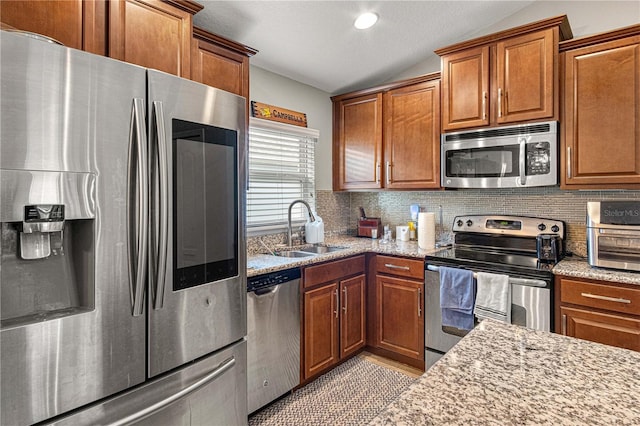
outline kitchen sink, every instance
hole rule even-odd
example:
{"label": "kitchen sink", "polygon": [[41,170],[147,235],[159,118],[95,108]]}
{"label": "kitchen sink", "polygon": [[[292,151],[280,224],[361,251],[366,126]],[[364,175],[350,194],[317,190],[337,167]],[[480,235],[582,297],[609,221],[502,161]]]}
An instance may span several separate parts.
{"label": "kitchen sink", "polygon": [[314,246],[312,247],[300,249],[298,250],[300,251],[317,254],[321,254],[333,252],[343,250],[347,248],[345,247],[341,247],[333,246],[335,247],[321,246]]}
{"label": "kitchen sink", "polygon": [[303,257],[308,257],[316,255],[314,253],[298,250],[284,250],[286,251],[281,251],[275,252],[275,256],[286,257],[296,258]]}

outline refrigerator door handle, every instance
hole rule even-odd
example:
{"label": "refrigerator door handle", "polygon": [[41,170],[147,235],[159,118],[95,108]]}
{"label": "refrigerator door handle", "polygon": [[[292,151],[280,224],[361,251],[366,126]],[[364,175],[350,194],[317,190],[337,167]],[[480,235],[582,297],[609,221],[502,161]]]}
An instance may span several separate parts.
{"label": "refrigerator door handle", "polygon": [[157,274],[155,286],[155,292],[154,309],[160,309],[163,307],[168,245],[168,215],[169,211],[168,200],[169,189],[168,162],[168,148],[164,124],[163,102],[157,101],[152,102],[155,125],[155,129],[157,140],[157,157],[159,172],[159,201],[160,205],[159,212],[159,242],[157,259],[158,263],[156,268]]}
{"label": "refrigerator door handle", "polygon": [[191,385],[172,395],[146,408],[110,424],[110,426],[122,426],[132,424],[145,418],[161,410],[176,401],[198,390],[219,377],[234,367],[236,363],[235,357],[232,356],[221,363],[213,371]]}
{"label": "refrigerator door handle", "polygon": [[[127,226],[129,261],[129,280],[131,288],[132,316],[141,316],[143,312],[143,307],[148,249],[147,241],[148,235],[148,214],[149,208],[147,156],[147,139],[144,106],[144,100],[140,98],[133,98],[129,144],[129,161],[128,166],[129,180],[128,193],[129,208],[127,216]],[[134,199],[132,192],[136,193]]]}

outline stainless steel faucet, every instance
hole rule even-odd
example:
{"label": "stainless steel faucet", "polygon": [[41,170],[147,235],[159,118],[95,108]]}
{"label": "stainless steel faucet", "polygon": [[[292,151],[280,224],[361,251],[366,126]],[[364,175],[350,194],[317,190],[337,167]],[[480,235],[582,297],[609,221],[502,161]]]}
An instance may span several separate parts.
{"label": "stainless steel faucet", "polygon": [[311,222],[315,222],[315,217],[312,212],[309,204],[305,200],[299,199],[294,201],[289,205],[288,212],[288,246],[291,247],[292,245],[292,229],[291,216],[292,208],[295,204],[300,203],[304,204],[306,206],[309,216]]}

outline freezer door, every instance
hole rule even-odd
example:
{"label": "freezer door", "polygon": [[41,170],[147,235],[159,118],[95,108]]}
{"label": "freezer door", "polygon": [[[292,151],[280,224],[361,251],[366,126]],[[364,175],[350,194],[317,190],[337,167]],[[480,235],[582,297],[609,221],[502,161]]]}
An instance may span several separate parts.
{"label": "freezer door", "polygon": [[152,377],[219,349],[246,336],[246,262],[244,228],[245,166],[245,99],[198,83],[155,71],[148,70],[148,105],[151,170],[151,217],[148,308],[149,315],[148,334],[149,347],[148,374]]}
{"label": "freezer door", "polygon": [[247,424],[246,349],[246,342],[243,340],[231,346],[197,362],[148,383],[134,390],[123,394],[70,416],[58,420],[53,426],[109,425],[114,426],[130,425],[143,426],[239,425]]}
{"label": "freezer door", "polygon": [[[145,380],[145,317],[132,315],[131,284],[129,277],[127,220],[130,204],[127,179],[133,99],[145,100],[145,69],[128,64],[4,32],[0,35],[2,93],[1,101],[2,230],[2,258],[0,267],[2,284],[1,367],[1,425],[17,425],[37,423],[141,383]],[[9,213],[24,210],[24,204],[65,204],[65,229],[58,248],[47,259],[23,260],[15,244],[22,218],[11,217]]]}

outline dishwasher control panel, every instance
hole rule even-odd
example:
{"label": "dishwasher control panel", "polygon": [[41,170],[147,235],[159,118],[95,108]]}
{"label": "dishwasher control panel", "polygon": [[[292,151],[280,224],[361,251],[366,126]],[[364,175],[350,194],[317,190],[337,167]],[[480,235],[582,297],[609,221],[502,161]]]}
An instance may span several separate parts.
{"label": "dishwasher control panel", "polygon": [[296,280],[301,278],[301,272],[300,268],[285,269],[287,270],[278,271],[253,277],[249,277],[247,280],[247,291],[250,292],[264,288],[270,287],[290,281]]}

